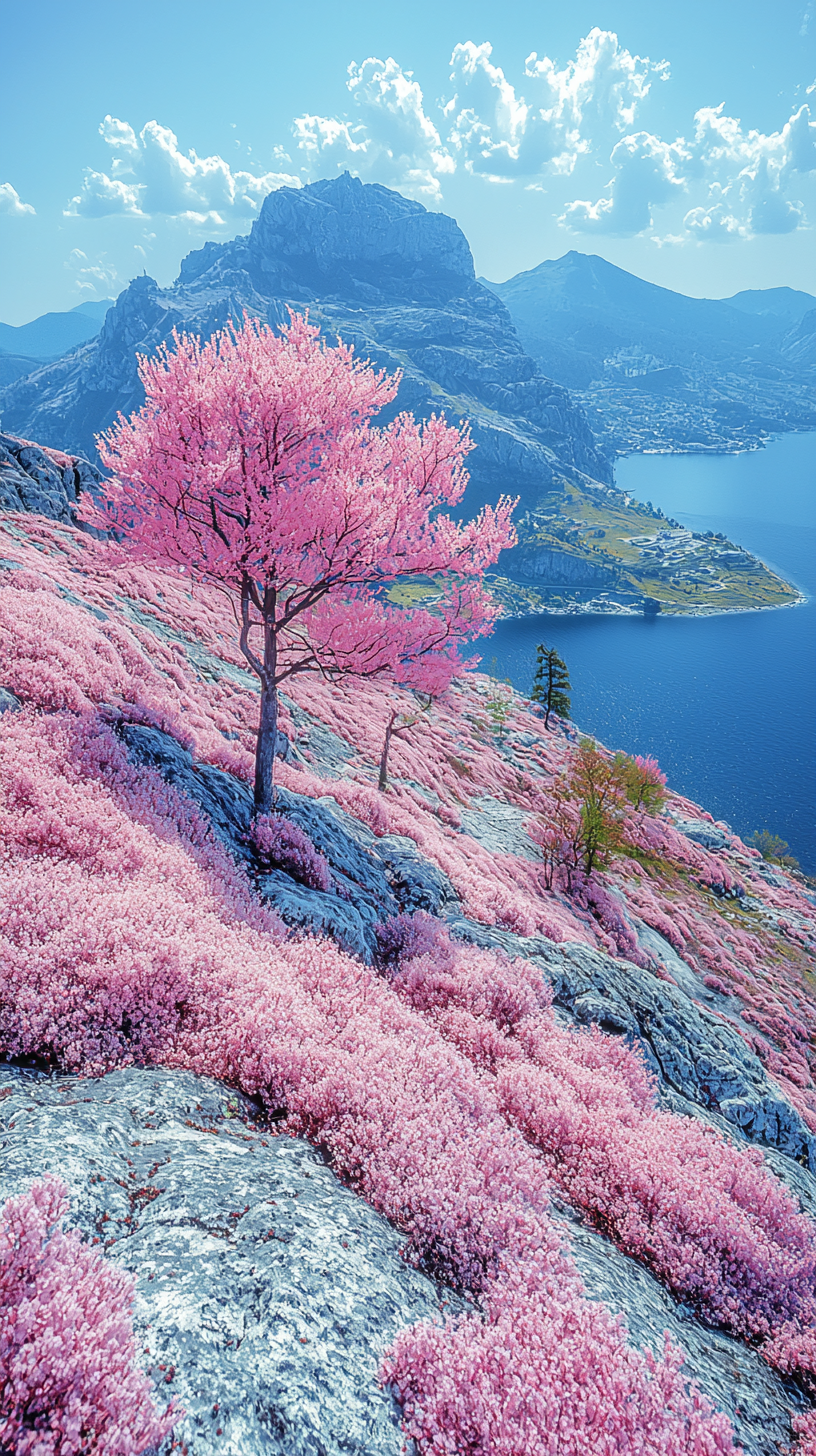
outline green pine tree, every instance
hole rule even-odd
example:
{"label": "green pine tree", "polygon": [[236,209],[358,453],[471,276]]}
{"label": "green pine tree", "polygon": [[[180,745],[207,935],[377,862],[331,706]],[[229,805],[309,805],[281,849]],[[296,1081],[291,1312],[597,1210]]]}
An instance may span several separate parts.
{"label": "green pine tree", "polygon": [[566,665],[555,649],[539,644],[536,650],[536,668],[531,696],[533,700],[541,704],[545,711],[545,730],[548,726],[550,714],[554,713],[563,718],[569,718],[571,709],[570,691],[571,687],[568,671]]}

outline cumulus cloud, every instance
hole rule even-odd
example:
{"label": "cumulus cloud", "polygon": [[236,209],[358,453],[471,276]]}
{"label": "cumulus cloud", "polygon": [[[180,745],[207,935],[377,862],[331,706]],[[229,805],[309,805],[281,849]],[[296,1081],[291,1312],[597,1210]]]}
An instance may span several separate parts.
{"label": "cumulus cloud", "polygon": [[73,249],[64,265],[74,276],[74,286],[77,292],[89,297],[96,295],[101,298],[107,297],[118,291],[117,286],[120,282],[117,270],[113,265],[106,261],[107,255],[103,254],[93,259],[89,258],[85,252],[79,249]]}
{"label": "cumulus cloud", "polygon": [[369,180],[397,187],[410,194],[435,202],[441,199],[440,177],[453,171],[454,163],[426,109],[420,84],[391,57],[385,61],[371,56],[362,63],[349,65],[347,86],[356,110],[355,122],[306,114],[294,120],[294,136],[312,174],[331,172],[348,168]]}
{"label": "cumulus cloud", "polygon": [[684,219],[688,231],[700,240],[728,240],[760,234],[784,234],[794,231],[806,221],[802,200],[795,195],[806,175],[816,172],[816,128],[807,105],[801,106],[777,132],[766,134],[754,129],[744,130],[739,119],[726,115],[723,106],[701,108],[695,115],[695,133],[689,145],[689,173],[707,190],[709,206],[693,208]]}
{"label": "cumulus cloud", "polygon": [[526,59],[524,73],[528,98],[518,95],[502,70],[492,62],[492,45],[467,42],[456,46],[452,56],[452,81],[458,89],[445,110],[452,122],[451,139],[471,172],[484,174],[497,180],[513,177],[531,178],[546,168],[557,173],[571,172],[578,157],[632,126],[638,104],[649,92],[653,78],[668,79],[668,63],[630,54],[614,33],[595,28],[580,43],[575,57],[560,71],[551,59],[533,52]]}
{"label": "cumulus cloud", "polygon": [[200,157],[193,151],[181,153],[175,133],[154,120],[147,123],[138,135],[128,123],[107,115],[98,130],[114,154],[109,174],[86,169],[81,189],[65,210],[68,216],[101,217],[119,214],[140,217],[159,215],[181,217],[193,222],[223,223],[232,217],[256,217],[263,199],[270,190],[286,185],[300,186],[298,177],[273,171],[261,175],[242,170],[234,171],[221,156]]}
{"label": "cumulus cloud", "polygon": [[650,133],[640,132],[622,138],[613,149],[610,160],[615,171],[606,196],[594,202],[578,200],[571,202],[560,220],[578,231],[630,236],[648,230],[652,221],[652,207],[668,202],[684,185],[684,180],[677,170],[684,157],[683,149],[675,144],[666,144]]}
{"label": "cumulus cloud", "polygon": [[0,183],[0,214],[15,216],[34,215],[35,211],[34,207],[22,201],[14,187],[8,182]]}
{"label": "cumulus cloud", "polygon": [[[804,178],[816,175],[816,128],[807,105],[801,105],[775,133],[747,129],[721,105],[700,108],[685,137],[665,138],[638,125],[638,112],[655,84],[669,80],[669,63],[632,53],[613,32],[595,27],[580,42],[573,57],[563,65],[533,50],[513,76],[500,66],[489,41],[462,40],[451,55],[451,91],[446,101],[430,102],[417,79],[392,57],[351,63],[347,72],[348,111],[342,115],[303,114],[294,119],[292,157],[278,146],[274,153],[275,172],[239,171],[222,158],[181,151],[175,133],[152,120],[138,132],[126,121],[107,115],[98,131],[113,155],[106,171],[87,170],[80,190],[65,211],[74,216],[172,217],[216,226],[256,216],[264,196],[277,186],[302,184],[295,171],[316,179],[345,169],[435,206],[442,202],[445,182],[457,169],[483,181],[553,192],[560,223],[575,232],[624,236],[645,234],[658,244],[730,242],[760,234],[785,234],[806,226]],[[15,213],[32,211],[7,183],[0,187],[0,210]],[[655,223],[661,208],[661,236]]]}
{"label": "cumulus cloud", "polygon": [[347,87],[354,106],[353,118],[304,115],[294,120],[295,139],[312,175],[323,175],[347,167],[369,180],[381,181],[426,200],[441,201],[443,181],[461,161],[467,171],[498,181],[536,178],[545,170],[568,174],[579,155],[592,149],[597,139],[609,141],[632,124],[638,103],[647,95],[654,77],[666,78],[668,65],[630,54],[612,33],[595,28],[580,43],[575,57],[560,71],[549,57],[529,54],[523,73],[529,97],[522,96],[492,58],[492,45],[466,40],[455,47],[451,59],[451,81],[456,91],[432,119],[419,82],[392,58],[383,61],[373,57],[349,67]]}
{"label": "cumulus cloud", "polygon": [[708,208],[698,207],[689,210],[684,217],[684,226],[689,234],[701,242],[729,242],[746,235],[746,230],[721,201]]}

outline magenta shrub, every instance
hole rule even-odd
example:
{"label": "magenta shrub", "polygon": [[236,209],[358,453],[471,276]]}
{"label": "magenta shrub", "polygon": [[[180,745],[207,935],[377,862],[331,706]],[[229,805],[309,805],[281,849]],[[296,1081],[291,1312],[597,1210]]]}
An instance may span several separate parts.
{"label": "magenta shrub", "polygon": [[153,1404],[150,1380],[138,1367],[131,1321],[134,1281],[130,1275],[113,1267],[74,1232],[65,1233],[60,1226],[70,1207],[66,1189],[59,1179],[50,1177],[34,1184],[26,1194],[9,1200],[0,1211],[0,1443],[18,1456],[135,1456],[160,1443],[182,1413],[171,1405],[162,1415]]}
{"label": "magenta shrub", "polygon": [[[619,1039],[559,1027],[542,977],[530,965],[455,944],[429,916],[399,916],[382,929],[380,971],[369,970],[320,939],[291,940],[217,844],[197,811],[152,771],[131,766],[111,726],[120,716],[161,725],[192,746],[198,758],[249,778],[257,698],[223,673],[216,682],[197,673],[183,647],[146,626],[152,614],[229,664],[237,660],[216,594],[121,561],[114,550],[32,517],[18,517],[13,535],[0,523],[1,552],[25,565],[0,580],[0,653],[4,681],[27,706],[0,719],[0,1056],[41,1056],[56,1066],[94,1073],[131,1061],[179,1065],[222,1078],[289,1112],[288,1128],[326,1146],[338,1174],[402,1229],[407,1256],[473,1295],[472,1312],[459,1319],[406,1331],[385,1358],[382,1375],[396,1385],[419,1456],[618,1455],[710,1456],[733,1449],[727,1424],[684,1381],[676,1351],[642,1355],[600,1303],[588,1299],[548,1209],[553,1187],[707,1318],[760,1346],[771,1362],[807,1385],[816,1378],[813,1226],[754,1151],[734,1148],[699,1124],[659,1112],[643,1061]],[[433,706],[433,720],[393,746],[390,795],[375,792],[384,699],[376,685],[339,688],[304,678],[291,689],[300,709],[359,747],[338,782],[291,763],[278,769],[284,787],[317,798],[327,793],[379,835],[404,834],[449,876],[471,919],[636,957],[635,919],[658,929],[698,975],[740,999],[740,1033],[815,1127],[816,1012],[805,973],[815,918],[798,885],[765,886],[743,845],[713,854],[681,836],[669,817],[699,818],[701,811],[674,795],[660,817],[632,809],[624,828],[636,852],[569,896],[532,853],[493,854],[458,826],[459,812],[490,795],[518,808],[528,828],[549,822],[575,747],[513,703],[504,732],[522,767],[499,754],[483,709],[487,687],[476,677]],[[309,874],[325,873],[313,845],[290,841]],[[59,596],[59,587],[80,593],[107,617],[95,619]],[[744,883],[763,909],[750,915],[729,898]],[[800,1421],[803,1451],[816,1452],[816,1430],[808,1416]],[[282,832],[271,826],[268,847],[281,854]]]}
{"label": "magenta shrub", "polygon": [[621,1248],[648,1266],[676,1295],[693,1304],[704,1317],[745,1338],[765,1338],[768,1361],[816,1380],[816,1303],[813,1292],[816,1269],[816,1228],[784,1186],[768,1171],[759,1150],[733,1147],[718,1133],[695,1120],[658,1111],[651,1082],[639,1057],[623,1044],[603,1035],[563,1029],[553,1019],[548,994],[533,968],[451,942],[441,927],[434,947],[402,960],[390,979],[401,997],[432,1020],[442,1035],[484,1073],[490,1073],[501,1111],[543,1155],[548,1175],[574,1205]]}
{"label": "magenta shrub", "polygon": [[328,860],[318,852],[305,832],[281,814],[268,814],[255,819],[252,831],[252,844],[263,868],[279,867],[307,886],[316,890],[329,891],[332,885],[332,878]]}

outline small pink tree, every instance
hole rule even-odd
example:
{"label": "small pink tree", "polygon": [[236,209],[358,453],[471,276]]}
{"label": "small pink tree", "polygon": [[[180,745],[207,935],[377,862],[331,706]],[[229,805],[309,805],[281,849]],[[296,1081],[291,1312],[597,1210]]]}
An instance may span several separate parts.
{"label": "small pink tree", "polygon": [[[460,646],[491,628],[497,611],[481,584],[482,573],[515,538],[508,498],[461,526],[442,510],[460,501],[468,479],[463,460],[473,446],[468,433],[435,416],[420,426],[405,413],[382,429],[371,418],[396,395],[400,376],[377,372],[342,343],[329,348],[305,318],[294,315],[280,334],[247,319],[202,343],[194,337],[174,335],[175,346],[139,363],[146,405],[99,438],[100,456],[113,474],[107,505],[93,519],[124,534],[132,554],[214,584],[229,593],[240,625],[240,648],[260,682],[260,715],[255,768],[255,812],[270,812],[279,684],[294,674],[314,670],[330,678],[351,673],[441,692],[461,665]],[[396,607],[384,599],[388,583],[418,576],[435,581],[434,606]]]}

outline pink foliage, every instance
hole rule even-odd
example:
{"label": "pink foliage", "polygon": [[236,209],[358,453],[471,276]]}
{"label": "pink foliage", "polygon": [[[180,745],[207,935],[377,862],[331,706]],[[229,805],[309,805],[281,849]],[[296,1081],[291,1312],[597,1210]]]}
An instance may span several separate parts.
{"label": "pink foliage", "polygon": [[[241,606],[241,650],[262,681],[277,684],[300,672],[385,676],[434,694],[443,691],[462,664],[459,646],[491,629],[498,609],[479,581],[483,572],[515,538],[510,500],[483,509],[477,520],[459,525],[441,509],[459,504],[468,478],[463,462],[472,445],[467,433],[434,416],[420,427],[404,412],[382,429],[370,421],[396,394],[400,377],[378,372],[341,342],[331,348],[305,318],[295,314],[279,334],[248,317],[202,344],[197,337],[174,335],[174,345],[139,363],[146,400],[142,410],[118,421],[99,439],[100,456],[113,473],[104,507],[89,506],[89,520],[118,529],[133,560],[154,563],[228,591]],[[383,584],[413,574],[440,581],[434,609],[389,606],[382,593]],[[274,638],[274,654],[256,656],[250,639],[256,626]]]}
{"label": "pink foliage", "polygon": [[746,1338],[775,1336],[763,1347],[773,1364],[784,1358],[816,1378],[816,1302],[812,1293],[816,1266],[816,1227],[799,1210],[795,1199],[768,1171],[758,1150],[735,1148],[707,1125],[656,1110],[651,1083],[636,1055],[610,1038],[567,1031],[555,1022],[539,974],[522,962],[507,962],[493,954],[456,945],[440,928],[432,945],[430,929],[423,918],[417,929],[415,952],[407,926],[399,927],[406,953],[391,977],[396,990],[411,1005],[431,1018],[442,1034],[481,1071],[491,1073],[502,1112],[542,1153],[549,1176],[576,1207],[627,1253],[645,1263],[675,1294],[694,1304],[706,1318]]}
{"label": "pink foliage", "polygon": [[798,1439],[796,1448],[796,1456],[816,1456],[816,1411],[812,1410],[793,1417],[791,1424],[794,1432]]}
{"label": "pink foliage", "polygon": [[[585,1341],[597,1338],[575,1273],[548,1214],[547,1183],[540,1163],[507,1123],[494,1096],[467,1060],[374,974],[323,941],[277,946],[266,928],[237,920],[230,885],[219,878],[216,858],[206,874],[199,862],[208,851],[162,824],[158,806],[141,811],[156,827],[155,835],[125,815],[119,802],[114,745],[100,731],[108,756],[107,779],[82,776],[92,753],[77,720],[15,717],[4,729],[7,779],[14,787],[37,766],[41,793],[50,779],[55,819],[46,842],[32,843],[25,822],[9,850],[3,885],[12,914],[3,909],[4,1027],[12,1016],[6,1051],[49,1050],[56,1063],[95,1070],[135,1055],[178,1063],[229,1081],[290,1110],[289,1126],[327,1147],[338,1172],[404,1230],[411,1256],[468,1289],[481,1290],[493,1324],[511,1299],[523,1300],[528,1322],[520,1321],[516,1343],[527,1364],[539,1368],[537,1320],[551,1321],[557,1294],[559,1338],[575,1342],[577,1363],[591,1358]],[[629,1390],[632,1407],[647,1405],[654,1375],[609,1321],[604,1366],[608,1378],[586,1429],[600,1430],[620,1389]],[[662,1430],[678,1451],[686,1451],[687,1413],[663,1416]],[[495,1410],[506,1407],[511,1372],[498,1365],[490,1377]],[[142,997],[149,1008],[136,1032],[123,1024],[122,1006],[137,1008]],[[109,869],[107,856],[118,831],[124,866],[119,876]],[[474,1316],[462,1337],[482,1340],[482,1320]],[[498,1452],[516,1450],[512,1419]],[[546,1387],[552,1378],[542,1365],[537,1379]],[[723,1429],[722,1418],[709,1417],[711,1429]]]}
{"label": "pink foliage", "polygon": [[4,728],[0,746],[0,1055],[37,1056],[64,1068],[101,1072],[115,1065],[167,1056],[191,1008],[192,987],[217,949],[223,925],[243,923],[280,935],[282,924],[253,900],[247,881],[214,842],[194,809],[152,772],[133,769],[109,729],[59,714],[41,721],[28,714],[16,714]]}
{"label": "pink foliage", "polygon": [[0,1442],[19,1456],[136,1456],[159,1443],[182,1414],[171,1405],[162,1416],[153,1404],[150,1381],[138,1367],[131,1323],[134,1283],[132,1277],[109,1264],[73,1232],[64,1233],[60,1226],[69,1209],[67,1190],[57,1178],[45,1178],[20,1197],[8,1200],[0,1213]]}
{"label": "pink foliage", "polygon": [[[290,1110],[290,1127],[327,1147],[340,1174],[401,1227],[410,1257],[472,1291],[479,1305],[461,1322],[407,1331],[386,1361],[422,1456],[454,1450],[512,1455],[557,1451],[727,1452],[727,1428],[684,1385],[674,1352],[651,1361],[629,1347],[603,1308],[587,1299],[547,1208],[553,1183],[590,1219],[710,1318],[763,1347],[768,1358],[806,1383],[813,1378],[812,1227],[757,1157],[656,1108],[643,1063],[621,1040],[558,1027],[542,980],[529,966],[449,944],[428,919],[387,926],[382,943],[386,981],[322,941],[289,942],[192,808],[155,774],[134,767],[93,708],[166,727],[202,759],[249,775],[257,698],[233,670],[241,665],[216,592],[167,571],[113,563],[111,549],[52,524],[21,516],[2,536],[3,553],[25,566],[0,582],[2,678],[30,706],[0,721],[0,1021],[3,1055],[41,1055],[56,1065],[94,1072],[132,1060],[180,1064],[221,1077]],[[796,883],[767,887],[739,840],[716,854],[693,844],[664,816],[630,815],[641,861],[620,857],[583,898],[545,887],[533,852],[494,854],[456,826],[459,811],[492,797],[544,821],[575,747],[513,701],[500,753],[484,713],[486,684],[462,681],[392,753],[393,791],[376,793],[376,767],[386,706],[412,707],[410,695],[364,682],[351,691],[304,676],[290,689],[299,709],[356,746],[340,780],[281,764],[280,779],[296,793],[333,798],[378,834],[405,834],[449,876],[471,918],[634,955],[630,924],[636,916],[663,933],[692,969],[741,999],[739,1029],[804,1113],[816,1121],[810,1066],[816,1019],[802,952],[814,916]],[[769,913],[750,917],[729,897],[742,883]],[[669,811],[700,818],[696,807],[670,797]],[[72,600],[78,593],[104,617],[91,617]],[[167,621],[190,648],[165,639]]]}
{"label": "pink foliage", "polygon": [[304,831],[281,814],[271,814],[260,817],[254,821],[252,832],[252,843],[261,861],[272,867],[280,867],[311,888],[326,892],[331,888],[332,878],[328,861],[316,849]]}
{"label": "pink foliage", "polygon": [[496,1302],[494,1318],[483,1323],[472,1318],[439,1326],[423,1324],[400,1335],[382,1365],[404,1406],[404,1429],[425,1456],[574,1456],[651,1455],[657,1452],[695,1456],[738,1456],[729,1425],[698,1392],[689,1393],[682,1372],[682,1354],[667,1342],[661,1359],[640,1356],[629,1347],[620,1348],[621,1331],[604,1306],[588,1302],[575,1309],[554,1300],[541,1309],[533,1308],[520,1289]]}

